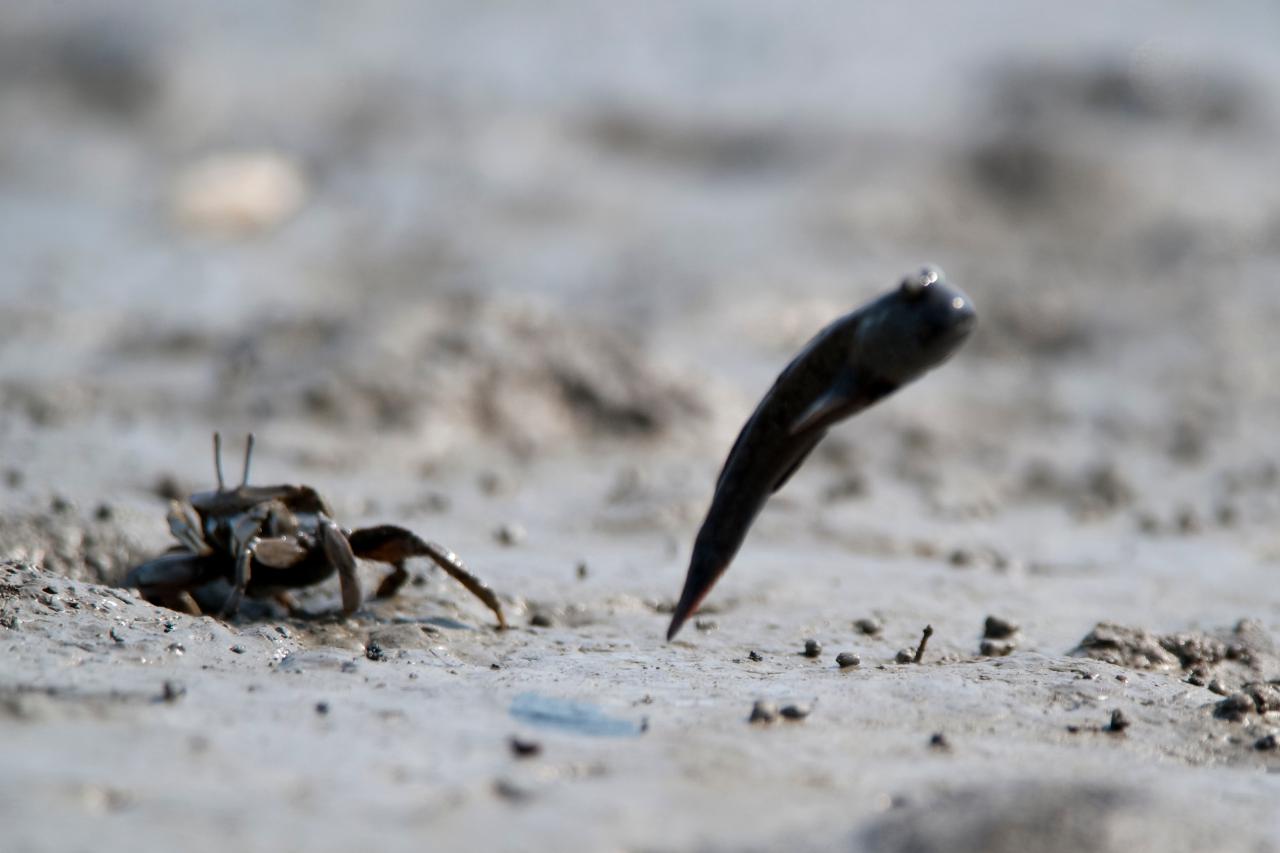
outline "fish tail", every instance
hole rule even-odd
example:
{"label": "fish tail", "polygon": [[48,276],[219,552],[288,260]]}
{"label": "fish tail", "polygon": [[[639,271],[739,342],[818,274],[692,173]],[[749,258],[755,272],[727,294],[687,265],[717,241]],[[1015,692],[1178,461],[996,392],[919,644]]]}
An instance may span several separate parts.
{"label": "fish tail", "polygon": [[715,583],[728,567],[732,555],[725,557],[720,549],[699,543],[694,548],[689,569],[680,599],[673,612],[673,616],[667,634],[667,641],[673,640],[687,620],[698,608]]}

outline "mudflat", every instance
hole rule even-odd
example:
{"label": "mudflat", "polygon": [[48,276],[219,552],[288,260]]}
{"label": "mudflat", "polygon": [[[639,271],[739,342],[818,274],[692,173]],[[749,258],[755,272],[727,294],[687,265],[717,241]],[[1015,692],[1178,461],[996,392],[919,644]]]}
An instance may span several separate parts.
{"label": "mudflat", "polygon": [[[1280,848],[1280,451],[1280,390],[1272,358],[1280,308],[1280,179],[1273,13],[1262,3],[1172,16],[1155,4],[1113,11],[1104,31],[1065,11],[1027,20],[1013,2],[966,13],[935,3],[924,13],[784,10],[763,4],[702,2],[653,8],[412,5],[232,18],[220,4],[10,6],[0,13],[0,262],[0,815],[7,851],[450,849],[997,851],[1009,850],[1250,851]],[[724,454],[773,377],[814,332],[927,262],[938,263],[979,309],[973,337],[947,365],[834,430],[761,514],[731,568],[674,643],[663,639]],[[371,597],[387,568],[361,564],[366,603],[344,617],[336,578],[296,592],[296,610],[250,598],[232,620],[156,608],[120,584],[128,568],[169,548],[168,501],[214,485],[209,435],[218,428],[231,448],[257,434],[253,482],[313,485],[345,528],[396,523],[453,550],[499,594],[510,630],[454,580],[418,559],[397,596]]]}

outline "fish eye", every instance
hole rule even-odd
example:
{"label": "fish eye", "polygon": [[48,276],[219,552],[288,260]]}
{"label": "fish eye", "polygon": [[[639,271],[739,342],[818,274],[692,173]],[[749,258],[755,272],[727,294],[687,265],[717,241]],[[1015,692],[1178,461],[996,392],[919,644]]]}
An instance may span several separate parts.
{"label": "fish eye", "polygon": [[937,281],[939,277],[938,271],[931,268],[924,268],[917,274],[905,277],[900,284],[900,293],[909,300],[916,300],[924,294],[926,288]]}

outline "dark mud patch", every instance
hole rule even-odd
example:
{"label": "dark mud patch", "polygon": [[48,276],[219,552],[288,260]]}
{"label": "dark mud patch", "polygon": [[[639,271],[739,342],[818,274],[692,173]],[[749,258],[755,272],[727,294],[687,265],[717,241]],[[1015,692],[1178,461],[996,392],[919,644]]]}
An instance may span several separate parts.
{"label": "dark mud patch", "polygon": [[1034,850],[1043,853],[1074,853],[1081,850],[1127,853],[1252,849],[1253,839],[1237,836],[1222,839],[1215,826],[1199,824],[1170,806],[1155,802],[1142,790],[1105,785],[1034,782],[1020,786],[964,789],[902,808],[873,823],[860,835],[858,849],[871,853],[1011,853]]}
{"label": "dark mud patch", "polygon": [[703,417],[704,409],[696,381],[663,367],[642,339],[629,333],[534,308],[473,298],[431,297],[407,309],[372,310],[360,316],[265,318],[234,333],[182,336],[177,346],[165,331],[152,340],[140,339],[135,329],[119,350],[103,355],[128,360],[140,377],[163,375],[162,371],[141,372],[149,363],[164,363],[169,373],[186,371],[182,384],[161,397],[200,392],[193,409],[209,417],[241,417],[260,423],[278,418],[301,419],[340,428],[412,431],[426,426],[473,440],[479,435],[523,451],[574,438],[653,438]]}
{"label": "dark mud patch", "polygon": [[1223,69],[1195,66],[1149,52],[1129,57],[1104,57],[1076,63],[1009,63],[995,73],[992,91],[993,99],[1008,116],[1031,122],[1068,113],[1106,120],[1112,119],[1200,128],[1233,128],[1245,123],[1256,113],[1257,102],[1247,81]]}
{"label": "dark mud patch", "polygon": [[807,136],[780,124],[684,118],[636,110],[614,109],[594,112],[580,123],[582,137],[593,147],[619,160],[632,160],[669,169],[719,177],[753,177],[811,168],[825,147],[817,138]]}

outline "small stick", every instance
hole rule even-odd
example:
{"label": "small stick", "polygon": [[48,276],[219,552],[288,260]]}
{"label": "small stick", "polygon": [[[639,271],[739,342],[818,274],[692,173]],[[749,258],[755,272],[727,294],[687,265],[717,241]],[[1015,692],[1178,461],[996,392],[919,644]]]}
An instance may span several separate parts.
{"label": "small stick", "polygon": [[914,654],[913,663],[920,664],[928,641],[933,633],[933,629],[931,625],[925,625],[920,642]]}

